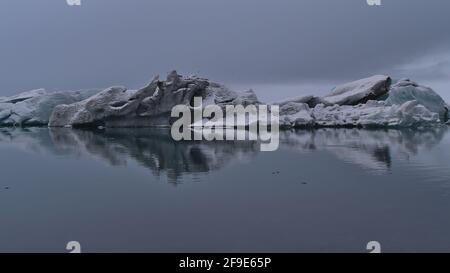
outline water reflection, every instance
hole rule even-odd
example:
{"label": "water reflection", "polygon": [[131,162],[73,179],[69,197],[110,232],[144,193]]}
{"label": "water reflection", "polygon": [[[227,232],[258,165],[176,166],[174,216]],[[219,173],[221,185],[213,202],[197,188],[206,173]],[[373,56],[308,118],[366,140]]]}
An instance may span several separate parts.
{"label": "water reflection", "polygon": [[364,168],[377,172],[385,172],[390,171],[394,158],[408,161],[411,157],[420,154],[421,151],[426,151],[439,144],[446,134],[448,127],[444,126],[440,127],[421,129],[385,130],[340,129],[323,129],[308,131],[285,131],[281,133],[281,139],[283,144],[291,149],[295,149],[303,151],[312,151],[323,150],[331,153],[341,160],[359,165]]}
{"label": "water reflection", "polygon": [[172,140],[169,129],[109,129],[102,131],[88,131],[65,129],[50,129],[50,136],[57,150],[73,153],[85,152],[102,159],[112,165],[126,165],[128,160],[132,159],[149,169],[157,176],[165,173],[171,182],[176,182],[178,178],[185,174],[205,173],[218,169],[233,161],[247,159],[255,155],[260,147],[254,142],[193,142],[177,142]]}
{"label": "water reflection", "polygon": [[[152,171],[155,176],[165,175],[170,181],[175,182],[184,175],[210,172],[223,167],[232,162],[249,161],[259,153],[260,143],[248,141],[203,141],[177,142],[172,140],[169,129],[111,129],[91,131],[61,128],[43,129],[0,129],[0,143],[11,145],[30,151],[42,153],[47,152],[58,155],[83,156],[93,156],[112,166],[125,166],[132,160]],[[372,171],[388,172],[391,168],[392,162],[396,159],[409,160],[409,158],[429,149],[440,143],[448,129],[447,126],[422,130],[372,130],[350,129],[329,129],[286,131],[282,131],[280,135],[281,149],[288,149],[292,151],[325,151],[333,154],[340,160],[351,163]]]}

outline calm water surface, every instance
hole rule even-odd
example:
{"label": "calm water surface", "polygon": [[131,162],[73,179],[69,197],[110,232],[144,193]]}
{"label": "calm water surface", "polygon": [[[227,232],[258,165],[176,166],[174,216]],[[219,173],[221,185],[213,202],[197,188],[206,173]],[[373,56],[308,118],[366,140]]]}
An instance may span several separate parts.
{"label": "calm water surface", "polygon": [[365,252],[367,242],[375,240],[381,243],[383,252],[424,251],[431,252],[450,251],[450,135],[447,127],[424,130],[391,130],[325,129],[310,131],[282,131],[280,149],[274,152],[260,152],[258,142],[174,142],[166,129],[110,129],[103,131],[86,131],[67,129],[0,129],[0,252],[65,252],[66,242],[74,240],[81,242],[83,252],[285,252]]}

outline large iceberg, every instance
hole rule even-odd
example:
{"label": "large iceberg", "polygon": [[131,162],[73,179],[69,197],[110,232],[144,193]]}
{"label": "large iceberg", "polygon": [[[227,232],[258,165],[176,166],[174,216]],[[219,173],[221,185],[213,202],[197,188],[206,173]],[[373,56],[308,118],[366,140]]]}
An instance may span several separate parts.
{"label": "large iceberg", "polygon": [[419,85],[407,79],[396,81],[391,87],[392,81],[389,76],[378,75],[336,87],[332,93],[321,98],[315,98],[314,102],[326,101],[326,103],[311,103],[312,96],[294,99],[290,101],[284,101],[280,103],[280,124],[284,127],[384,127],[396,128],[433,126],[442,124],[448,120],[448,106],[441,97],[430,88]]}
{"label": "large iceberg", "polygon": [[[10,97],[0,97],[0,126],[33,126],[68,127],[138,127],[169,126],[174,120],[171,116],[171,110],[176,105],[193,105],[193,97],[203,97],[203,107],[210,105],[217,105],[223,108],[227,105],[256,105],[261,104],[255,92],[251,90],[239,93],[224,86],[196,76],[183,77],[173,70],[164,81],[156,77],[146,86],[138,90],[129,90],[124,87],[111,87],[104,90],[89,90],[69,92],[48,92],[42,89],[34,90]],[[393,81],[390,76],[377,75],[338,86],[329,94],[322,97],[312,95],[283,100],[272,104],[280,106],[280,125],[285,128],[304,127],[422,127],[445,124],[449,117],[449,107],[439,95],[430,88],[422,86],[408,79]]]}
{"label": "large iceberg", "polygon": [[55,108],[50,118],[49,127],[90,127],[94,126],[115,127],[137,127],[168,126],[172,123],[171,112],[172,108],[177,105],[191,105],[194,97],[202,97],[206,102],[204,106],[214,104],[221,106],[232,104],[242,104],[247,105],[259,103],[256,96],[252,90],[239,94],[219,84],[194,76],[183,77],[173,70],[167,77],[166,81],[161,81],[156,77],[145,87],[137,91],[130,91],[122,87],[109,88],[92,97],[77,103],[66,105],[60,105]]}

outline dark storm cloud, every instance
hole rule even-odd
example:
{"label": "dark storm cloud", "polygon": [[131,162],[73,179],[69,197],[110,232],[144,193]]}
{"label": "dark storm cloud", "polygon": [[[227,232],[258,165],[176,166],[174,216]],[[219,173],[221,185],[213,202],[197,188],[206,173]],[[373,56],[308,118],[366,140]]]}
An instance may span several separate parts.
{"label": "dark storm cloud", "polygon": [[68,7],[65,0],[0,0],[0,95],[40,87],[66,89],[107,86],[117,84],[139,87],[153,75],[164,73],[174,68],[186,73],[198,73],[222,82],[237,83],[292,82],[314,80],[333,80],[354,79],[376,73],[397,71],[399,66],[411,63],[430,54],[446,54],[450,48],[450,1],[440,0],[382,0],[383,7],[369,7],[364,0],[180,0],[82,0],[82,7]]}

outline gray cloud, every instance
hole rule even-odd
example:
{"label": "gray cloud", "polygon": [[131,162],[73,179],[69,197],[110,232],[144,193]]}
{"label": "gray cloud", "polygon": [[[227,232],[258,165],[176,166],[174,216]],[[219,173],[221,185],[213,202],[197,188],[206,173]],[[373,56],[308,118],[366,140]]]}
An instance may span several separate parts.
{"label": "gray cloud", "polygon": [[[82,0],[82,7],[68,7],[64,0],[1,0],[0,5],[0,96],[38,87],[68,89],[122,85],[137,87],[144,84],[152,75],[164,73],[174,68],[186,73],[197,73],[221,82],[236,84],[289,83],[325,80],[339,82],[378,73],[398,72],[400,66],[410,64],[427,56],[450,52],[450,1],[436,0],[383,0],[383,7],[369,7],[364,0],[154,0]],[[441,78],[446,76],[437,65],[432,67],[438,70],[431,73]]]}

